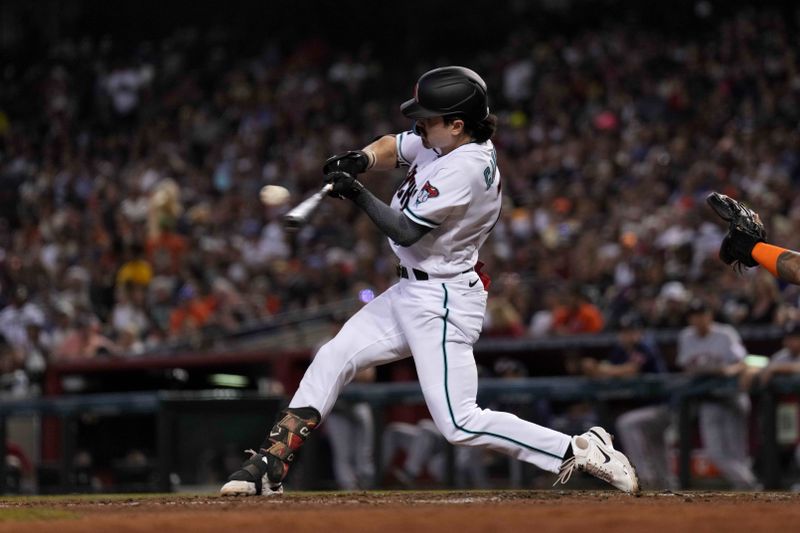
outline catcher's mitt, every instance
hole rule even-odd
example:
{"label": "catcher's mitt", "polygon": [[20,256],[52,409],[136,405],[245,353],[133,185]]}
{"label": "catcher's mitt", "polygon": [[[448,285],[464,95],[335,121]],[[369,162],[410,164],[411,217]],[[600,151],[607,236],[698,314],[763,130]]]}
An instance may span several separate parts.
{"label": "catcher's mitt", "polygon": [[722,261],[737,268],[742,266],[753,267],[758,266],[758,262],[753,259],[751,254],[754,246],[758,243],[766,240],[766,232],[763,224],[758,214],[740,202],[725,195],[714,192],[707,197],[707,202],[717,215],[730,224],[729,228],[720,248],[719,256]]}

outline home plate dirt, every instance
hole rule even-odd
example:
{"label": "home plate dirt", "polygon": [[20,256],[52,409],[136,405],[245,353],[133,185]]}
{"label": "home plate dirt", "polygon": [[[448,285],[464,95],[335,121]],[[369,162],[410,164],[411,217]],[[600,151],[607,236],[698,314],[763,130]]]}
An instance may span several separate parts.
{"label": "home plate dirt", "polygon": [[101,495],[46,497],[0,497],[0,532],[84,533],[97,531],[130,532],[193,532],[273,531],[341,533],[358,532],[404,532],[471,533],[536,531],[541,532],[694,532],[753,533],[761,531],[798,531],[800,527],[800,495],[791,493],[712,493],[708,492],[650,493],[635,498],[613,491],[552,491],[333,492],[329,493],[297,493],[271,498],[224,498],[214,495]]}

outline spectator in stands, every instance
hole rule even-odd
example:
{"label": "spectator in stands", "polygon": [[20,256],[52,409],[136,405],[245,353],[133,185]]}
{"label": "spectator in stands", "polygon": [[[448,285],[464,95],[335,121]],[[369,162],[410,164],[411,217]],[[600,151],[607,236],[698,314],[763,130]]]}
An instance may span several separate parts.
{"label": "spectator in stands", "polygon": [[125,286],[127,283],[131,283],[143,286],[148,286],[153,277],[153,272],[152,267],[146,257],[144,251],[144,247],[138,243],[130,245],[129,252],[129,258],[119,269],[116,276],[116,283],[117,287]]}
{"label": "spectator in stands", "polygon": [[[699,423],[702,442],[709,457],[736,490],[756,490],[760,486],[751,469],[748,448],[748,417],[750,410],[750,400],[747,394],[739,392],[724,398],[707,399],[699,405]],[[732,377],[740,375],[745,368],[744,359],[747,352],[738,333],[733,327],[715,322],[710,307],[702,300],[694,300],[689,304],[688,315],[689,325],[680,332],[678,340],[677,364],[691,375],[708,375]]]}
{"label": "spectator in stands", "polygon": [[786,325],[783,340],[783,347],[772,355],[768,365],[761,372],[759,376],[760,382],[767,385],[775,374],[795,374],[800,373],[800,323],[794,322]]}
{"label": "spectator in stands", "polygon": [[49,357],[49,337],[45,329],[45,318],[43,313],[36,308],[29,308],[28,312],[23,314],[23,321],[26,329],[27,339],[25,345],[21,347],[21,353],[24,358],[23,367],[31,385],[31,392],[36,393],[41,392],[41,387]]}
{"label": "spectator in stands", "polygon": [[779,308],[781,301],[779,294],[778,281],[766,271],[759,269],[756,273],[752,282],[747,284],[746,301],[749,303],[748,308],[748,314],[743,321],[748,324],[772,324],[776,322]]}
{"label": "spectator in stands", "polygon": [[114,342],[102,334],[100,322],[92,315],[86,314],[78,318],[76,327],[67,334],[61,344],[55,347],[53,355],[54,360],[61,361],[70,361],[93,358],[99,356],[115,355],[119,353],[119,349]]}
{"label": "spectator in stands", "polygon": [[139,95],[141,87],[146,83],[147,79],[140,70],[135,68],[131,65],[117,64],[112,70],[105,79],[104,88],[107,92],[111,100],[112,108],[116,115],[117,119],[127,119],[136,111],[139,104]]}
{"label": "spectator in stands", "polygon": [[214,307],[213,322],[224,332],[234,332],[247,322],[248,318],[254,316],[258,316],[255,311],[251,309],[248,303],[236,289],[234,285],[224,277],[218,277],[213,282],[211,295],[215,303]]}
{"label": "spectator in stands", "polygon": [[133,281],[128,281],[118,289],[117,294],[118,294],[117,301],[112,311],[111,320],[111,324],[113,328],[118,334],[123,331],[128,332],[135,332],[137,336],[148,331],[150,327],[150,321],[145,308],[145,288],[141,285]]}
{"label": "spectator in stands", "polygon": [[13,390],[18,387],[15,371],[19,371],[20,362],[17,353],[4,335],[0,332],[0,393],[5,393]]}
{"label": "spectator in stands", "polygon": [[551,331],[558,335],[563,335],[600,332],[603,328],[604,322],[601,312],[589,299],[578,284],[570,286],[563,296],[562,304],[554,309]]}
{"label": "spectator in stands", "polygon": [[28,334],[26,330],[26,316],[30,316],[34,314],[41,314],[36,305],[29,300],[29,292],[26,286],[20,285],[12,292],[10,301],[8,305],[0,311],[0,332],[11,346],[20,354],[18,358],[24,357],[23,351],[28,341]]}
{"label": "spectator in stands", "polygon": [[[668,488],[677,488],[677,483],[670,469],[665,439],[665,432],[671,421],[671,409],[665,402],[657,401],[632,409],[619,416],[616,422],[617,432],[627,455],[636,469],[642,486],[649,489]],[[635,312],[629,312],[619,319],[617,341],[611,350],[608,358],[598,363],[596,359],[585,359],[583,365],[586,375],[597,378],[623,377],[632,377],[644,374],[662,373],[667,372],[667,368],[654,343],[648,341],[644,335],[644,319]]]}
{"label": "spectator in stands", "polygon": [[521,289],[519,275],[508,273],[500,277],[496,284],[497,288],[492,298],[488,300],[484,328],[484,335],[489,336],[518,337],[524,335],[525,329],[521,313],[514,304],[516,295]]}
{"label": "spectator in stands", "polygon": [[682,328],[685,324],[685,320],[687,307],[691,299],[691,294],[680,281],[670,281],[663,284],[656,300],[656,310],[651,325],[656,328],[671,329],[675,329]]}
{"label": "spectator in stands", "polygon": [[95,306],[95,302],[92,297],[91,290],[91,284],[93,280],[88,270],[82,266],[78,265],[74,265],[66,269],[64,276],[64,287],[59,296],[72,303],[74,307],[83,311],[91,311]]}
{"label": "spectator in stands", "polygon": [[[317,186],[320,154],[333,153],[379,131],[407,126],[378,124],[372,119],[398,90],[385,58],[357,55],[332,42],[303,47],[298,33],[280,47],[271,42],[241,41],[209,34],[189,39],[181,32],[144,43],[69,35],[64,42],[47,42],[47,58],[21,46],[24,56],[7,61],[0,96],[0,262],[4,292],[26,284],[47,317],[55,304],[39,293],[46,286],[61,291],[66,267],[85,270],[89,291],[68,296],[76,312],[94,312],[105,326],[110,321],[116,273],[126,272],[124,248],[141,241],[154,274],[168,276],[177,288],[190,281],[190,265],[207,272],[209,287],[233,265],[244,265],[244,273],[233,281],[251,305],[250,320],[346,297],[353,285],[373,276],[385,283],[392,268],[385,262],[385,240],[367,225],[361,227],[349,206],[326,201],[316,222],[289,242],[257,199],[262,183],[283,183],[297,200]],[[731,282],[714,258],[721,234],[704,222],[703,192],[718,188],[757,205],[776,239],[793,249],[800,248],[800,233],[793,231],[798,216],[795,126],[800,120],[795,59],[800,52],[785,10],[743,8],[729,16],[709,19],[702,38],[673,30],[669,22],[634,31],[619,21],[580,30],[569,36],[530,32],[532,20],[521,17],[509,21],[508,40],[493,53],[478,58],[503,89],[496,146],[504,170],[504,211],[485,248],[490,272],[519,274],[521,295],[535,294],[534,287],[564,285],[566,279],[602,288],[594,302],[602,310],[624,290],[635,303],[649,298],[673,281],[689,292],[702,288],[755,313],[740,320],[768,323],[773,305],[792,296],[791,287],[749,292],[746,284]],[[669,303],[659,298],[647,325],[678,328],[686,298]],[[514,297],[510,306],[497,306],[510,334],[517,334],[515,313],[528,325],[533,310]],[[344,273],[319,250],[356,248],[361,265]],[[268,50],[240,61],[208,60],[210,46],[217,58],[231,57],[234,49]],[[324,292],[299,290],[313,277],[338,280]],[[153,48],[165,51],[156,63],[147,62]],[[260,248],[252,248],[244,237],[249,231]],[[205,253],[221,241],[225,250]],[[201,205],[204,216],[189,216]]]}
{"label": "spectator in stands", "polygon": [[199,293],[199,289],[192,283],[186,283],[177,293],[178,306],[171,312],[169,331],[172,338],[183,336],[192,337],[197,335],[200,329],[208,323],[212,316],[216,304],[212,295]]}
{"label": "spectator in stands", "polygon": [[127,357],[140,355],[145,352],[146,346],[138,329],[135,325],[131,324],[116,331],[115,343],[119,354]]}
{"label": "spectator in stands", "polygon": [[164,276],[159,276],[153,279],[147,290],[146,305],[148,314],[154,329],[165,333],[170,331],[170,317],[173,309],[172,296],[174,287],[174,283],[171,278]]}
{"label": "spectator in stands", "polygon": [[533,313],[529,325],[528,332],[531,337],[541,337],[547,335],[552,328],[554,311],[558,306],[558,295],[556,290],[552,288],[546,288],[539,302],[540,308]]}
{"label": "spectator in stands", "polygon": [[183,259],[188,250],[188,244],[185,237],[175,230],[180,216],[183,212],[180,186],[172,179],[167,178],[156,183],[150,196],[147,223],[147,237],[146,248],[148,259],[158,273],[167,272],[171,274],[176,274],[180,271]]}

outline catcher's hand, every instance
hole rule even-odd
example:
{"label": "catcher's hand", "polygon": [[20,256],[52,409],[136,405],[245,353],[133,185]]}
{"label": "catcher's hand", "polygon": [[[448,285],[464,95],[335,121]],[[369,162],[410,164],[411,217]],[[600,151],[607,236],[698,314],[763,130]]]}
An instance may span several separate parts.
{"label": "catcher's hand", "polygon": [[763,224],[758,214],[741,203],[725,195],[714,192],[707,197],[708,203],[718,216],[729,223],[729,228],[720,248],[719,257],[724,263],[738,267],[742,265],[749,267],[758,266],[758,262],[753,259],[751,254],[755,245],[766,240],[766,232]]}

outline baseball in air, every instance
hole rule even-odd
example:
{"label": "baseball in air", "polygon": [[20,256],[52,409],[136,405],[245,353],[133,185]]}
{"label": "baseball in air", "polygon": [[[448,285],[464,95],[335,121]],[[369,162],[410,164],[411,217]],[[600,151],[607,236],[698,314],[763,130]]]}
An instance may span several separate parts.
{"label": "baseball in air", "polygon": [[265,185],[260,192],[260,199],[263,204],[267,206],[275,206],[285,202],[289,199],[290,195],[289,191],[284,187],[276,185]]}

